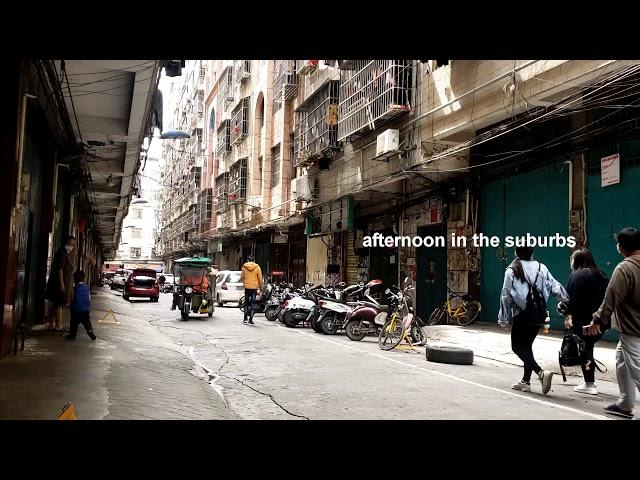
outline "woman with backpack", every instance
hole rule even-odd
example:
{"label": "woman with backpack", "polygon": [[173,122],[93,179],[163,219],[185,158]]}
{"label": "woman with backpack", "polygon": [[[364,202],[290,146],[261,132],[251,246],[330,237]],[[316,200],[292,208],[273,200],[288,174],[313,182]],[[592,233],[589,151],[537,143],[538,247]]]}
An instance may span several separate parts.
{"label": "woman with backpack", "polygon": [[516,247],[516,258],[506,270],[500,301],[500,308],[498,316],[498,323],[505,328],[511,325],[511,337],[512,351],[524,362],[524,375],[520,381],[512,385],[513,389],[525,392],[531,391],[530,382],[531,375],[534,371],[541,382],[543,394],[547,394],[551,387],[553,372],[542,370],[535,360],[532,348],[533,343],[542,325],[548,320],[547,302],[551,295],[563,302],[568,302],[568,296],[563,286],[555,280],[545,265],[532,259],[533,255],[533,247]]}
{"label": "woman with backpack", "polygon": [[584,335],[583,328],[591,323],[593,312],[597,311],[603,300],[609,281],[605,273],[598,268],[591,252],[586,247],[573,252],[570,261],[572,272],[566,286],[566,290],[570,298],[568,303],[562,303],[558,304],[558,310],[565,315],[565,328],[584,340],[588,362],[582,366],[584,381],[574,388],[575,392],[597,395],[598,393],[595,383],[595,361],[593,357],[594,346],[597,341],[601,339],[604,331],[597,335]]}

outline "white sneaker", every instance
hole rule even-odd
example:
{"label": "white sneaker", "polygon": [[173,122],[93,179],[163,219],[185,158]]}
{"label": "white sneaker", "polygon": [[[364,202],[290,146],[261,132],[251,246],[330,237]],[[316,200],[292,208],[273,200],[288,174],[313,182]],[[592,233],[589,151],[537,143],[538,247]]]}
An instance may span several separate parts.
{"label": "white sneaker", "polygon": [[539,378],[541,382],[542,386],[542,392],[543,394],[547,394],[551,388],[553,373],[553,372],[543,370],[543,371],[540,372]]}
{"label": "white sneaker", "polygon": [[580,393],[582,393],[592,395],[598,395],[598,391],[597,388],[594,383],[591,382],[587,383],[583,381],[583,382],[578,385],[579,386],[574,387],[574,391]]}
{"label": "white sneaker", "polygon": [[524,392],[530,392],[531,390],[530,384],[519,381],[511,386],[512,389],[517,390]]}

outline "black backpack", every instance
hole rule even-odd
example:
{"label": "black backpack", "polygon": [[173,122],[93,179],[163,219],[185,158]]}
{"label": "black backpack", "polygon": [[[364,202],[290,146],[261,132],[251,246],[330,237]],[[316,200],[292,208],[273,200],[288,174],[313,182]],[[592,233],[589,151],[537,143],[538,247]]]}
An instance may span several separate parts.
{"label": "black backpack", "polygon": [[541,265],[539,261],[539,269],[533,282],[529,281],[525,274],[524,278],[529,286],[529,289],[526,300],[526,306],[524,311],[520,314],[525,322],[534,325],[544,325],[548,314],[547,304],[542,293],[538,288],[536,284],[541,270]]}
{"label": "black backpack", "polygon": [[579,336],[575,334],[570,330],[565,330],[563,341],[559,353],[559,363],[562,376],[564,381],[566,382],[566,375],[563,367],[568,367],[585,365],[589,361],[593,361],[596,369],[597,369],[601,372],[607,372],[606,368],[603,370],[598,364],[603,365],[601,362],[589,357],[586,347],[585,341]]}

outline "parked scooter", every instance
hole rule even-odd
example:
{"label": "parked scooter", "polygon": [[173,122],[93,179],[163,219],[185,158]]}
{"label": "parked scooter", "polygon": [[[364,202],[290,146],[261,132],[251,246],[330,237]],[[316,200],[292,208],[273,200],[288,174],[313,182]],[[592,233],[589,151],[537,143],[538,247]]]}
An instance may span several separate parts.
{"label": "parked scooter", "polygon": [[288,283],[283,282],[274,287],[271,297],[268,300],[264,311],[266,320],[275,321],[277,318],[282,305],[284,303],[285,297],[289,292],[293,290],[293,285]]}
{"label": "parked scooter", "polygon": [[335,299],[324,297],[319,297],[318,306],[324,310],[317,321],[323,334],[332,335],[339,330],[344,329],[346,322],[357,307],[359,307],[361,301],[367,300],[377,305],[375,301],[370,295],[370,288],[376,285],[380,285],[383,281],[375,279],[370,281],[366,284],[362,282],[351,286],[345,289],[342,298]]}
{"label": "parked scooter", "polygon": [[312,309],[316,304],[313,296],[313,292],[323,287],[321,285],[311,288],[312,284],[306,283],[302,292],[295,292],[293,298],[286,300],[285,301],[281,310],[278,315],[279,320],[286,326],[291,328],[296,326],[300,322],[306,321]]}
{"label": "parked scooter", "polygon": [[[264,290],[257,293],[254,308],[256,313],[260,313],[264,312],[272,295],[274,287],[272,284],[267,284],[264,288]],[[238,302],[238,307],[244,312],[245,300],[245,296],[243,295]]]}

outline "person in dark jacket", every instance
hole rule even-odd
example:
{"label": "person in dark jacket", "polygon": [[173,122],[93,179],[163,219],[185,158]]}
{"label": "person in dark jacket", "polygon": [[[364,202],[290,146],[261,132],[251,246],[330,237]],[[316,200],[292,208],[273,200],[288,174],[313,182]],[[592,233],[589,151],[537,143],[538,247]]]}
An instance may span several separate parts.
{"label": "person in dark jacket", "polygon": [[588,362],[582,366],[584,381],[573,389],[577,392],[594,395],[598,394],[597,388],[595,384],[595,363],[593,354],[595,343],[602,338],[603,332],[597,335],[585,335],[583,328],[591,323],[593,312],[597,311],[603,300],[609,280],[605,273],[598,268],[591,252],[585,248],[574,251],[571,257],[571,266],[572,272],[566,286],[566,290],[569,296],[569,302],[558,304],[558,310],[565,315],[565,328],[570,330],[584,340],[588,356]]}
{"label": "person in dark jacket", "polygon": [[76,240],[73,236],[69,236],[66,240],[65,245],[57,251],[53,259],[49,276],[45,291],[45,298],[50,301],[52,311],[49,317],[49,330],[63,331],[63,322],[62,318],[63,308],[69,305],[71,301],[72,291],[72,283],[73,265],[71,257],[71,253],[74,248]]}
{"label": "person in dark jacket", "polygon": [[85,275],[83,271],[77,271],[74,275],[75,285],[73,293],[73,300],[70,307],[71,311],[70,332],[65,338],[70,340],[74,340],[76,336],[79,324],[82,324],[85,328],[89,337],[94,341],[96,338],[90,320],[90,290],[87,284],[84,283]]}

